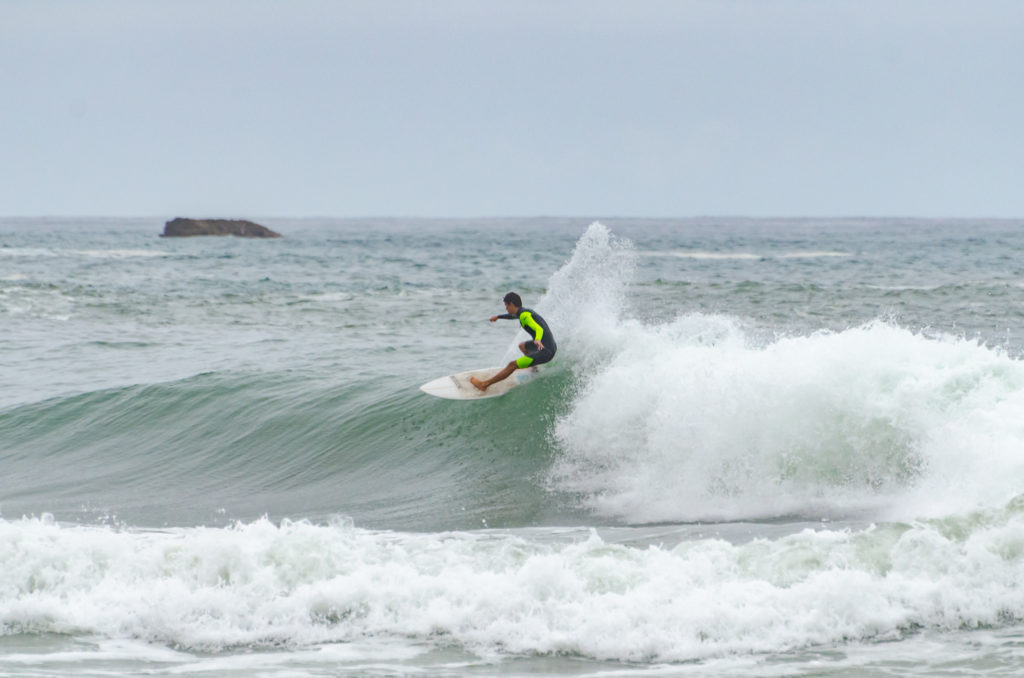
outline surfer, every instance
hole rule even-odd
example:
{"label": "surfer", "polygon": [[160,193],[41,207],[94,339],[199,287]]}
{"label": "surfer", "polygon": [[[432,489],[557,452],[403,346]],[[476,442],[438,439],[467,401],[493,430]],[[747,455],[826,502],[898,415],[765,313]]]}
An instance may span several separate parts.
{"label": "surfer", "polygon": [[524,355],[510,363],[495,375],[485,381],[474,377],[470,378],[471,383],[483,392],[491,385],[507,378],[517,369],[523,369],[549,362],[554,358],[557,348],[553,335],[544,319],[531,309],[523,308],[521,297],[513,292],[509,292],[503,299],[507,313],[493,316],[489,319],[492,323],[500,319],[518,319],[523,329],[532,336],[533,340],[520,343],[519,348]]}

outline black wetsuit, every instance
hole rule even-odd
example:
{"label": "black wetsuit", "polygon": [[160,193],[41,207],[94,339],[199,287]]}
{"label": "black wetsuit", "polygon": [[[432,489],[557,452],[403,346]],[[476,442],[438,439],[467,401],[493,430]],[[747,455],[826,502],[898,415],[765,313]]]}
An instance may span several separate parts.
{"label": "black wetsuit", "polygon": [[[544,319],[540,315],[528,308],[520,308],[516,314],[502,314],[496,317],[504,319],[517,319],[525,331],[533,337],[533,341],[527,342],[525,347],[528,353],[516,361],[518,367],[522,368],[547,363],[553,359],[557,350],[557,346],[553,335]],[[543,350],[538,350],[537,342],[539,339],[543,346]]]}

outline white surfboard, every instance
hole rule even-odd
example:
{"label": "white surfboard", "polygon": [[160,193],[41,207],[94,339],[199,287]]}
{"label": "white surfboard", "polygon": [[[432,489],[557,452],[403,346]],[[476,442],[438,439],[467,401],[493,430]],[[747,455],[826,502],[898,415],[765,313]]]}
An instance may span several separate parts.
{"label": "white surfboard", "polygon": [[518,369],[506,379],[492,385],[485,391],[480,391],[470,381],[470,376],[485,380],[500,371],[502,367],[480,369],[438,378],[423,385],[419,388],[427,394],[445,399],[467,400],[489,398],[504,395],[514,388],[531,380],[539,372],[538,367],[534,366],[524,369]]}

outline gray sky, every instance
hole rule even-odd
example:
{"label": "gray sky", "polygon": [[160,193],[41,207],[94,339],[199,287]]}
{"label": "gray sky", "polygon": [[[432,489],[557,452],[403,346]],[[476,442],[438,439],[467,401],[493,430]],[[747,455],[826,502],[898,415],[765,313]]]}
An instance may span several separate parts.
{"label": "gray sky", "polygon": [[253,216],[825,216],[875,215],[1024,217],[1024,2],[1017,0],[621,0],[433,0],[429,1],[195,0],[0,0],[0,215]]}

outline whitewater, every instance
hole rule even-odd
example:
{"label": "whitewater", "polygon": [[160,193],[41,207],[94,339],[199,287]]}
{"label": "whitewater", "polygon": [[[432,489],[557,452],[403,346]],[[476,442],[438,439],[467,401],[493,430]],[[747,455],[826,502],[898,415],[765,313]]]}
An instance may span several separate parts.
{"label": "whitewater", "polygon": [[[0,219],[0,586],[0,676],[638,675],[805,676],[1017,675],[1024,664],[1024,231],[1013,221],[837,219],[722,219],[262,220],[285,238],[264,242],[230,238],[161,239],[159,219]],[[549,320],[560,350],[542,378],[501,398],[475,402],[442,401],[418,392],[418,385],[443,374],[508,361],[524,335],[510,324],[488,324],[510,289]]]}

